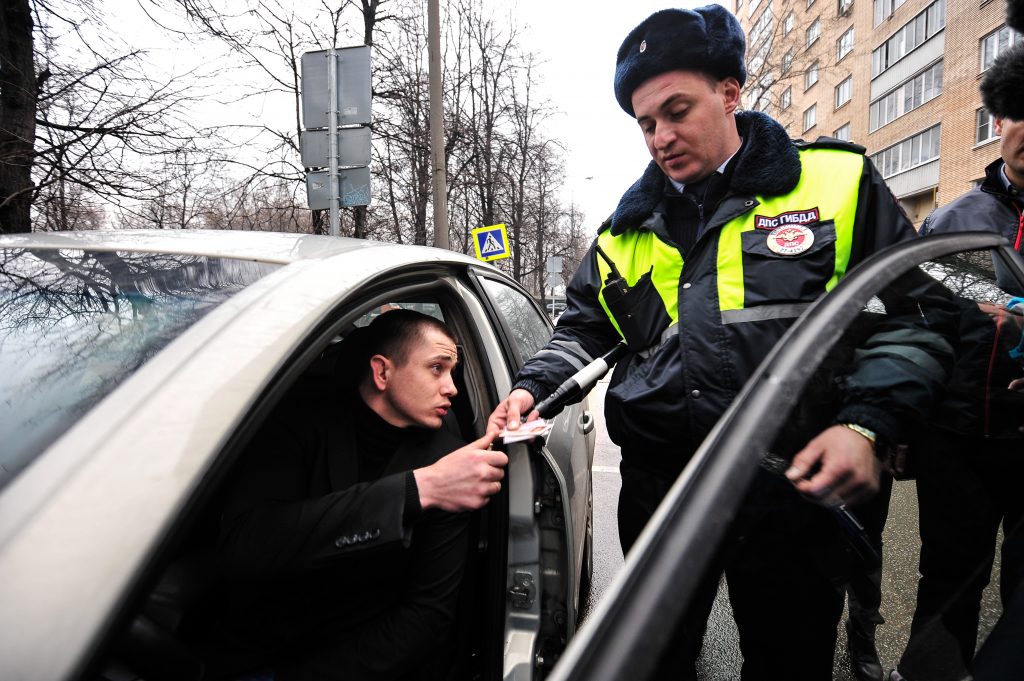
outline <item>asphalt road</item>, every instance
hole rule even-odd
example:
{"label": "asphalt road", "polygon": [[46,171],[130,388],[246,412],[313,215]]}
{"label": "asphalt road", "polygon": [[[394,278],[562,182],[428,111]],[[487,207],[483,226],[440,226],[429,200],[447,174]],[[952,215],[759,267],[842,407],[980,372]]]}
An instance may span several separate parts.
{"label": "asphalt road", "polygon": [[[883,613],[886,623],[878,628],[877,639],[880,657],[886,672],[895,667],[908,637],[916,596],[917,568],[920,545],[917,529],[917,505],[914,482],[895,482],[884,537]],[[620,483],[618,471],[619,449],[608,438],[603,416],[603,397],[608,384],[603,380],[591,395],[591,409],[597,421],[597,438],[594,465],[594,572],[592,593],[584,611],[586,617],[622,568],[624,559],[619,545],[616,523],[616,507]],[[709,621],[698,669],[699,677],[711,681],[739,679],[742,660],[738,645],[738,638],[723,582]],[[998,593],[998,555],[990,584],[983,597],[980,642],[990,630],[1000,613]],[[856,681],[849,668],[844,629],[840,624],[833,677],[841,681]]]}

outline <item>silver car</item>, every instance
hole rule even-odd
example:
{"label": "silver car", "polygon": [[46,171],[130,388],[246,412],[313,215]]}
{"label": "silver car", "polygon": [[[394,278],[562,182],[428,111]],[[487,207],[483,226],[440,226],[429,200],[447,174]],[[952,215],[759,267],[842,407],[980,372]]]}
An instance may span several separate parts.
{"label": "silver car", "polygon": [[[390,306],[411,307],[443,319],[461,340],[460,394],[452,408],[463,437],[476,440],[519,366],[545,343],[552,331],[545,314],[518,284],[491,266],[449,251],[348,239],[258,232],[102,231],[64,234],[11,235],[0,238],[0,634],[0,674],[4,679],[139,678],[201,678],[202,662],[180,630],[207,595],[211,577],[194,555],[207,539],[201,530],[250,437],[275,406],[322,381],[346,335]],[[590,576],[592,421],[585,401],[561,412],[545,445],[508,444],[508,485],[473,521],[476,531],[457,620],[458,675],[476,678],[531,679],[548,671],[574,633]]]}

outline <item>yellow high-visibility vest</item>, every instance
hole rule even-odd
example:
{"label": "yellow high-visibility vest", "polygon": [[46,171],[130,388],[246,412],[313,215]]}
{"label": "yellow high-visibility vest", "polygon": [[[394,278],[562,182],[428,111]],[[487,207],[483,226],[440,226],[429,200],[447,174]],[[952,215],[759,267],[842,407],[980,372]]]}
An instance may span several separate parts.
{"label": "yellow high-visibility vest", "polygon": [[[849,262],[860,182],[864,160],[862,155],[844,150],[821,148],[806,148],[799,151],[802,168],[800,180],[792,192],[777,196],[755,196],[750,210],[724,224],[719,230],[716,271],[719,308],[725,318],[730,314],[750,307],[744,281],[744,249],[750,252],[767,240],[775,226],[782,227],[788,224],[805,224],[822,246],[834,241],[834,266],[824,287],[825,291],[831,290],[845,274]],[[644,274],[651,272],[652,283],[660,296],[673,326],[679,323],[678,298],[685,263],[679,250],[648,230],[629,228],[617,236],[606,230],[599,235],[597,243],[629,285],[634,285]],[[608,278],[611,268],[599,255],[597,261],[602,283]],[[622,333],[601,293],[599,301],[615,328]],[[777,255],[781,259],[798,259],[802,253],[791,255]]]}

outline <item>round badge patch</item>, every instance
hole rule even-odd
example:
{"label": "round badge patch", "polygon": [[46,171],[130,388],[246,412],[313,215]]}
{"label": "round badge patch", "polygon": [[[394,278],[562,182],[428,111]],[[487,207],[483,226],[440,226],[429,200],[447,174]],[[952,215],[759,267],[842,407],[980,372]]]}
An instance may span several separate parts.
{"label": "round badge patch", "polygon": [[646,40],[643,40],[640,45],[639,48],[639,52],[641,53],[645,52],[645,51],[647,47]]}
{"label": "round badge patch", "polygon": [[774,253],[781,255],[798,255],[808,250],[814,242],[813,232],[809,228],[799,225],[789,225],[778,227],[772,230],[767,237],[768,248]]}

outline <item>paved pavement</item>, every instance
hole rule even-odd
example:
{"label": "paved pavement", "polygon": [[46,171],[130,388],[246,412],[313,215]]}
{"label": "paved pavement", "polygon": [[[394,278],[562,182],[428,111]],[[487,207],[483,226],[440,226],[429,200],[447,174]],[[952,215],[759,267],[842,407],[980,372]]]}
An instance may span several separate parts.
{"label": "paved pavement", "polygon": [[[907,639],[916,596],[917,568],[920,545],[917,530],[917,503],[913,482],[895,482],[885,536],[882,616],[887,622],[877,630],[879,653],[886,671],[895,667]],[[608,437],[603,415],[603,401],[608,379],[598,384],[590,398],[597,425],[597,439],[594,464],[594,575],[591,596],[584,609],[585,618],[624,566],[616,526],[616,507],[620,484],[618,472],[619,453]],[[742,660],[738,646],[738,637],[723,583],[710,618],[698,670],[700,678],[712,681],[739,679]],[[1000,612],[997,590],[994,585],[998,583],[998,556],[989,588],[984,592],[980,642],[994,624]],[[845,647],[845,630],[839,626],[834,678],[841,681],[854,681]]]}

